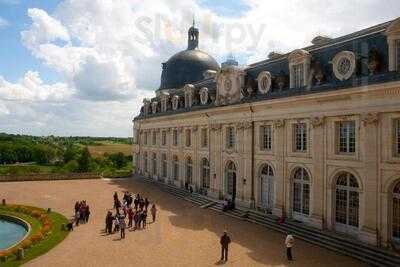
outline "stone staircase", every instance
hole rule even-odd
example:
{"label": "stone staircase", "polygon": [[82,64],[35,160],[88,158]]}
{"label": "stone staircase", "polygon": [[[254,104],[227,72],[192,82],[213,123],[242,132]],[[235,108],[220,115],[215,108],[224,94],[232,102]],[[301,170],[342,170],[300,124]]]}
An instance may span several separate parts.
{"label": "stone staircase", "polygon": [[[249,210],[238,208],[223,213],[228,216],[247,221],[259,224],[282,233],[292,233],[295,237],[316,245],[323,247],[348,256],[356,258],[372,266],[393,267],[400,267],[400,256],[387,250],[382,249],[362,243],[354,239],[351,239],[333,232],[325,231],[310,227],[298,222],[288,220],[283,223],[279,224],[276,216],[266,214],[253,210]],[[136,180],[152,183],[158,185],[164,191],[203,207],[222,213],[222,203],[210,199],[195,193],[191,194],[185,190],[168,184],[157,182],[149,178],[141,177]]]}

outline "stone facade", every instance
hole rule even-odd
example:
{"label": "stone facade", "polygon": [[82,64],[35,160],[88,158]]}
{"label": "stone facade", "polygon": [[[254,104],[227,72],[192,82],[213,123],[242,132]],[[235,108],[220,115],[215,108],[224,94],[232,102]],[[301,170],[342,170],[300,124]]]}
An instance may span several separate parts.
{"label": "stone facade", "polygon": [[[205,101],[196,101],[197,88],[204,88],[206,81],[200,81],[193,86],[186,86],[181,91],[191,89],[181,112],[167,112],[154,115],[143,113],[134,120],[135,143],[133,149],[138,173],[181,187],[190,184],[195,190],[217,199],[228,197],[235,199],[236,205],[265,211],[276,215],[298,220],[314,227],[340,232],[378,246],[388,246],[398,241],[399,236],[395,233],[400,219],[399,192],[395,191],[400,181],[399,131],[400,109],[400,82],[398,71],[384,67],[393,78],[380,82],[354,82],[345,86],[344,90],[314,90],[312,86],[320,86],[323,77],[314,85],[310,76],[317,72],[310,64],[312,55],[304,50],[295,50],[293,55],[286,55],[290,62],[288,66],[290,77],[286,86],[292,88],[297,84],[302,85],[301,92],[268,98],[268,94],[281,91],[280,77],[260,69],[258,76],[266,80],[249,89],[248,77],[254,67],[240,69],[236,66],[227,66],[214,76],[216,93],[209,90],[210,105],[203,108]],[[337,58],[337,72],[342,74],[337,80],[345,79],[363,80],[362,74],[356,74],[353,57]],[[387,24],[391,34],[398,34],[400,30],[399,19]],[[246,100],[255,98],[256,90],[261,95],[267,94],[266,99]],[[296,65],[301,64],[302,74],[296,78]],[[395,59],[383,60],[393,65]],[[209,172],[204,165],[209,162]],[[272,77],[275,85],[270,86]],[[330,75],[334,77],[334,69]]]}

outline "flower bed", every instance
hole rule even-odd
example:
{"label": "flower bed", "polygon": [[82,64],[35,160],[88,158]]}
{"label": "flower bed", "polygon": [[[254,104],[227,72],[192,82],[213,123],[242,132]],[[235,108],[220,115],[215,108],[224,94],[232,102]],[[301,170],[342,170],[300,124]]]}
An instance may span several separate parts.
{"label": "flower bed", "polygon": [[[18,217],[30,224],[31,230],[28,236],[22,241],[15,246],[3,251],[0,251],[0,266],[17,266],[46,252],[64,239],[68,233],[68,232],[64,230],[62,226],[68,222],[67,218],[60,214],[53,212],[48,212],[45,210],[40,208],[20,205],[8,205],[4,206],[0,206],[0,214],[3,214]],[[17,253],[20,248],[24,249],[25,255],[24,259],[20,260],[17,259]]]}

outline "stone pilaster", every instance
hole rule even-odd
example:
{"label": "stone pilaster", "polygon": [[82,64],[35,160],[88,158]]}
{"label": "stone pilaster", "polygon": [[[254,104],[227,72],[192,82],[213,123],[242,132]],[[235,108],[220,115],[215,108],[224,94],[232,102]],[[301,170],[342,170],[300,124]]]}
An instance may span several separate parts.
{"label": "stone pilaster", "polygon": [[322,229],[324,227],[324,218],[323,214],[324,209],[325,197],[326,184],[324,171],[325,151],[326,145],[324,136],[325,130],[325,117],[311,117],[312,133],[312,151],[313,167],[312,182],[311,186],[312,190],[312,197],[310,200],[312,201],[312,205],[311,222],[314,226]]}
{"label": "stone pilaster", "polygon": [[273,122],[274,128],[274,133],[273,140],[274,150],[276,157],[276,163],[275,186],[276,184],[275,191],[275,200],[273,212],[275,215],[280,216],[285,214],[285,174],[284,170],[285,162],[284,164],[285,146],[285,120],[277,120]]}
{"label": "stone pilaster", "polygon": [[[377,211],[378,191],[378,179],[379,175],[378,164],[378,131],[379,117],[377,113],[369,113],[361,115],[361,137],[360,144],[363,150],[364,164],[364,188],[363,192],[364,196],[364,208],[363,212],[364,216],[364,220],[360,222],[361,226],[361,231],[363,232],[362,239],[367,242],[372,244],[376,244],[377,238],[377,231],[378,227],[377,220],[378,209]],[[362,208],[362,204],[359,206]],[[360,204],[362,200],[360,199]]]}

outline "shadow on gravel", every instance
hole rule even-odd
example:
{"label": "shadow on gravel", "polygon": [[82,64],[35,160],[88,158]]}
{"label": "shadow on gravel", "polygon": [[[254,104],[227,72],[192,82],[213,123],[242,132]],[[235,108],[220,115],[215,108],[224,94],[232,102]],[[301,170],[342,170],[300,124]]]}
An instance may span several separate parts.
{"label": "shadow on gravel", "polygon": [[[261,226],[229,217],[217,212],[207,209],[202,209],[198,206],[182,199],[180,199],[168,193],[163,191],[156,185],[151,184],[132,179],[119,179],[115,180],[110,180],[109,183],[119,186],[120,191],[127,191],[139,194],[150,199],[150,201],[155,203],[158,207],[175,215],[169,217],[171,224],[177,227],[198,231],[208,230],[215,233],[215,242],[219,243],[219,238],[224,230],[228,231],[233,241],[241,246],[245,247],[249,250],[248,256],[261,264],[272,266],[278,265],[281,266],[287,264],[284,248],[284,237],[282,234],[268,230]],[[222,265],[226,263],[218,261],[214,265]],[[279,239],[279,243],[275,242]]]}

